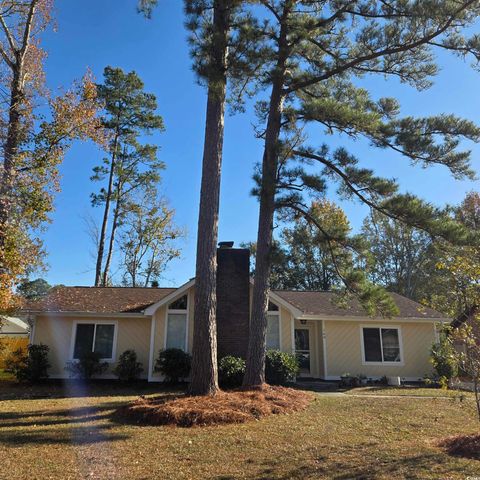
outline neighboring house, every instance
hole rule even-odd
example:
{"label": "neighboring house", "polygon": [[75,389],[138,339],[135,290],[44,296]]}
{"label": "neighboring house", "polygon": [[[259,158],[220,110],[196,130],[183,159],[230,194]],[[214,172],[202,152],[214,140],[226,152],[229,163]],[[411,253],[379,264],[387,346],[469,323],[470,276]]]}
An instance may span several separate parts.
{"label": "neighboring house", "polygon": [[[333,293],[325,292],[271,291],[269,299],[267,347],[295,353],[301,358],[302,376],[335,380],[345,373],[353,375],[362,374],[372,378],[387,376],[399,376],[408,381],[416,381],[431,371],[429,356],[430,347],[437,338],[437,329],[440,324],[450,321],[439,313],[401,296],[392,294],[400,310],[399,316],[389,319],[368,317],[358,304],[353,303],[346,309],[335,304]],[[34,324],[30,342],[47,344],[50,348],[51,377],[64,378],[68,376],[64,369],[66,362],[76,359],[85,351],[97,351],[113,366],[122,352],[134,348],[145,369],[144,376],[150,381],[159,381],[162,377],[153,370],[160,349],[175,347],[190,351],[192,347],[195,280],[191,281],[178,288],[56,287],[43,299],[30,303],[28,311],[23,312]],[[228,354],[245,357],[248,343],[251,292],[252,286],[249,276],[249,251],[245,249],[219,248],[218,255],[217,303],[218,358]]]}
{"label": "neighboring house", "polygon": [[0,320],[0,338],[29,338],[29,325],[23,320],[19,318],[13,317],[2,317]]}
{"label": "neighboring house", "polygon": [[5,360],[11,352],[20,348],[26,349],[28,344],[30,333],[29,325],[24,321],[19,318],[13,317],[2,317],[0,320],[0,369],[5,368]]}

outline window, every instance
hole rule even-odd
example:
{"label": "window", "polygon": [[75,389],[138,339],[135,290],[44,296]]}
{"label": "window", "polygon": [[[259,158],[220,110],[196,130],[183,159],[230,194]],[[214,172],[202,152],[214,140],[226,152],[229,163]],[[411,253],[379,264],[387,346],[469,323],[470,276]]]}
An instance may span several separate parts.
{"label": "window", "polygon": [[187,329],[188,307],[188,296],[184,295],[170,304],[168,307],[167,316],[166,333],[165,348],[177,348],[187,351]]}
{"label": "window", "polygon": [[175,314],[169,313],[167,321],[167,329],[166,348],[176,348],[184,350],[186,349],[186,325],[187,321],[186,314]]}
{"label": "window", "polygon": [[271,312],[277,312],[279,311],[279,307],[275,304],[270,301],[268,301],[268,311]]}
{"label": "window", "polygon": [[401,356],[400,337],[400,333],[399,328],[384,328],[362,327],[363,341],[363,346],[364,362],[379,363],[400,363],[402,360]]}
{"label": "window", "polygon": [[266,349],[271,349],[280,350],[280,319],[279,310],[278,306],[269,301],[268,306],[267,321],[266,344]]}
{"label": "window", "polygon": [[187,295],[185,295],[172,302],[168,307],[169,310],[187,310],[188,304],[188,299]]}
{"label": "window", "polygon": [[94,352],[99,353],[102,359],[113,359],[113,351],[115,328],[115,324],[97,323],[78,323],[76,326],[75,339],[73,353],[73,358],[78,359],[83,355],[89,352]]}
{"label": "window", "polygon": [[267,314],[267,322],[266,345],[266,349],[273,349],[277,350],[280,349],[280,337],[279,316],[277,315],[273,315]]}

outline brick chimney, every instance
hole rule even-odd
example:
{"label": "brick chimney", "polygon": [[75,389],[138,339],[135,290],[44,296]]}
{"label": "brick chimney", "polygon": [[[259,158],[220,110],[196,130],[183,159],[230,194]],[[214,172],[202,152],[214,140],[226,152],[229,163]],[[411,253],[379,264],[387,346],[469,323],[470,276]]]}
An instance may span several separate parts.
{"label": "brick chimney", "polygon": [[250,251],[246,249],[233,248],[233,242],[220,242],[217,252],[217,321],[218,355],[219,359],[227,355],[232,355],[246,358],[249,333],[249,296],[250,292],[249,265]]}

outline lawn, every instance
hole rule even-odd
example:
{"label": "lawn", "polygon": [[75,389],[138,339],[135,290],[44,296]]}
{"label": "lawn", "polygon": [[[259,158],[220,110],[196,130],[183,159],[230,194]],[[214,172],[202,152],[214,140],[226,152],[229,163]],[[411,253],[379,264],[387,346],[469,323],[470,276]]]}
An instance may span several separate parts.
{"label": "lawn", "polygon": [[374,386],[368,386],[366,387],[361,387],[348,390],[346,393],[352,395],[366,395],[389,396],[418,396],[425,397],[448,398],[459,399],[462,397],[471,399],[475,398],[473,392],[464,391],[451,389],[447,390],[438,388],[420,388],[409,386],[394,387]]}
{"label": "lawn", "polygon": [[[5,383],[0,389],[0,468],[0,478],[11,479],[194,479],[199,478],[226,479],[308,479],[331,478],[343,479],[442,478],[464,479],[469,476],[480,476],[480,461],[451,457],[436,446],[437,439],[461,433],[477,433],[479,429],[472,400],[393,397],[389,398],[355,397],[344,395],[317,395],[313,403],[304,411],[289,415],[273,416],[246,424],[188,429],[169,427],[147,427],[112,422],[111,415],[115,408],[135,398],[137,393],[127,388],[99,386],[63,390],[59,387],[38,389],[19,388]],[[142,394],[152,394],[152,387],[143,386]]]}

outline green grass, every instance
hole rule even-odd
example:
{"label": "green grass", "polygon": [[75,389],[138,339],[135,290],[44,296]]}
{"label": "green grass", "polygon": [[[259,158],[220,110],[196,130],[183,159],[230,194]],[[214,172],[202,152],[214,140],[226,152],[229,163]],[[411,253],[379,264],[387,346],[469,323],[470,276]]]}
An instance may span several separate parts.
{"label": "green grass", "polygon": [[[318,395],[307,410],[291,415],[275,416],[240,425],[186,429],[170,427],[149,427],[116,423],[110,418],[114,409],[136,397],[136,392],[128,388],[97,385],[89,389],[79,387],[65,390],[58,387],[26,388],[6,384],[0,391],[0,478],[25,479],[39,478],[58,479],[205,479],[313,479],[328,478],[345,479],[440,478],[462,479],[480,475],[480,462],[449,456],[436,446],[438,439],[462,433],[478,433],[479,425],[476,419],[473,401],[469,399],[459,402],[453,399],[419,399],[403,397],[382,398],[341,396],[328,397]],[[142,386],[142,393],[152,394],[152,387]],[[47,394],[51,398],[35,398]]]}
{"label": "green grass", "polygon": [[395,387],[375,386],[369,386],[367,387],[360,387],[349,390],[345,393],[353,395],[369,395],[392,396],[410,396],[433,397],[439,398],[443,397],[450,398],[458,398],[462,397],[469,398],[473,398],[473,392],[468,392],[456,390],[449,390],[437,388],[420,388],[408,386]]}

